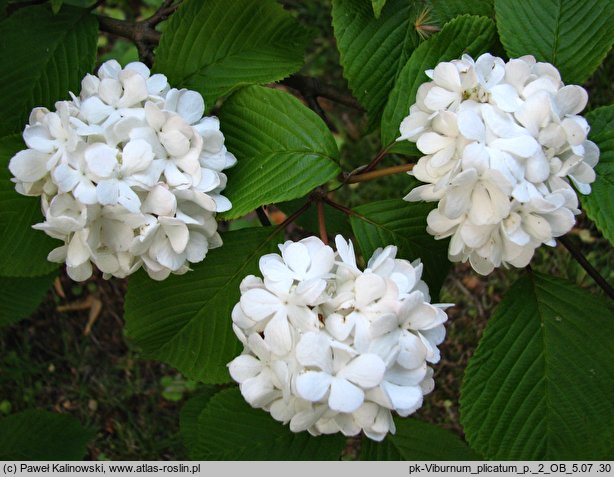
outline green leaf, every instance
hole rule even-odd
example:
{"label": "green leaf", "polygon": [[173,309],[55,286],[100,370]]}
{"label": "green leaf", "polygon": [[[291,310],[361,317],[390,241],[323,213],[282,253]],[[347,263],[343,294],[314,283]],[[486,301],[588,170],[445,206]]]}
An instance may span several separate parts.
{"label": "green leaf", "polygon": [[193,460],[197,460],[198,450],[198,445],[200,438],[199,423],[198,419],[200,414],[211,398],[218,390],[212,386],[207,386],[196,395],[187,401],[183,407],[180,414],[180,430],[182,439],[188,452],[188,456]]}
{"label": "green leaf", "polygon": [[0,327],[7,326],[15,323],[22,319],[29,317],[36,309],[45,296],[57,273],[53,273],[39,277],[29,278],[10,278],[0,277]]}
{"label": "green leaf", "polygon": [[60,10],[62,6],[64,0],[51,0],[51,5],[52,11],[54,15],[58,13]]}
{"label": "green leaf", "polygon": [[213,107],[216,99],[230,93],[238,87],[253,84],[264,84],[282,79],[301,68],[304,61],[304,53],[308,38],[307,32],[295,19],[273,0],[233,0],[229,2],[225,0],[187,0],[170,19],[156,51],[155,70],[164,73],[173,87],[185,87],[201,92],[209,109]]}
{"label": "green leaf", "polygon": [[221,391],[211,398],[199,418],[199,430],[200,440],[197,454],[193,457],[197,460],[338,460],[345,445],[345,437],[338,435],[313,437],[306,432],[294,433],[287,426],[276,421],[264,410],[251,408],[236,388]]}
{"label": "green leaf", "polygon": [[495,15],[494,4],[494,0],[428,0],[434,15],[442,26],[455,17],[466,14],[484,16],[494,19]]}
{"label": "green leaf", "polygon": [[374,15],[376,19],[379,19],[382,11],[386,3],[386,0],[371,0]]}
{"label": "green leaf", "polygon": [[174,366],[187,377],[212,384],[227,382],[231,380],[226,367],[227,363],[240,353],[241,346],[232,329],[231,311],[240,298],[239,284],[248,274],[259,274],[258,263],[262,255],[276,251],[276,246],[283,238],[272,228],[255,228],[223,233],[224,246],[210,251],[204,261],[193,266],[193,270],[184,275],[171,277],[161,282],[152,281],[142,272],[130,278],[125,306],[126,334],[142,347],[143,357],[160,360]]}
{"label": "green leaf", "polygon": [[30,410],[8,416],[0,420],[0,460],[37,461],[58,461],[80,460],[85,456],[87,443],[96,435],[92,430],[84,428],[76,419],[68,415],[41,411]]}
{"label": "green leaf", "polygon": [[594,222],[605,238],[614,244],[614,219],[612,215],[614,208],[614,106],[606,106],[592,111],[586,116],[591,126],[589,138],[599,146],[600,152],[599,162],[595,168],[597,179],[591,186],[593,191],[587,196],[579,194],[582,206],[586,213]]}
{"label": "green leaf", "polygon": [[419,257],[424,265],[423,278],[429,286],[431,294],[434,298],[438,296],[441,287],[450,267],[447,257],[448,240],[435,240],[426,230],[426,218],[429,212],[434,208],[434,204],[428,203],[410,203],[397,198],[363,205],[354,209],[355,214],[349,218],[355,235],[365,260],[369,259],[376,248],[395,244],[398,248],[397,257],[413,261]]}
{"label": "green leaf", "polygon": [[494,23],[488,18],[465,15],[457,18],[446,24],[441,31],[420,45],[413,53],[403,68],[395,85],[390,95],[383,114],[381,128],[382,144],[388,144],[394,141],[399,135],[399,127],[401,122],[409,113],[410,106],[414,103],[417,90],[420,85],[430,79],[426,76],[425,71],[435,67],[438,63],[458,58],[465,53],[475,56],[487,51],[495,44],[496,32]]}
{"label": "green leaf", "polygon": [[15,192],[14,183],[10,181],[11,175],[8,169],[9,160],[15,153],[26,147],[19,134],[0,138],[0,257],[0,276],[21,277],[39,276],[46,274],[58,268],[58,264],[47,261],[47,256],[50,251],[62,243],[51,238],[41,231],[32,229],[32,225],[43,221],[40,197],[27,197]]}
{"label": "green leaf", "polygon": [[461,418],[468,443],[488,459],[503,460],[601,460],[611,458],[614,439],[614,409],[614,382],[611,363],[614,352],[614,309],[610,303],[561,279],[539,274],[528,274],[516,282],[490,318],[482,339],[467,368],[461,392]]}
{"label": "green leaf", "polygon": [[341,172],[338,163],[339,152],[334,138],[320,117],[301,103],[298,99],[282,91],[252,85],[237,92],[225,102],[219,114],[222,130],[226,138],[226,146],[238,159],[237,165],[227,171],[228,183],[224,193],[232,202],[233,208],[220,216],[226,220],[240,217],[262,205],[287,201],[304,196],[314,188],[336,177]]}
{"label": "green leaf", "polygon": [[419,43],[419,37],[415,29],[414,23],[420,11],[418,2],[410,2],[406,0],[387,0],[379,18],[374,18],[375,5],[368,0],[333,0],[332,14],[334,31],[344,75],[353,94],[368,111],[370,127],[379,123],[388,96],[402,68],[412,52]]}
{"label": "green leaf", "polygon": [[525,0],[521,2],[514,0],[495,0],[497,25],[502,43],[510,57],[517,57],[529,54],[534,55],[537,60],[552,63],[558,68],[565,82],[581,84],[589,78],[603,60],[614,43],[614,3],[610,0]]}
{"label": "green leaf", "polygon": [[450,461],[481,460],[480,456],[473,451],[457,436],[451,432],[433,424],[412,419],[395,417],[396,433],[388,435],[380,444],[364,437],[362,441],[360,459],[372,461],[389,460],[425,461]]}
{"label": "green leaf", "polygon": [[56,101],[68,98],[69,91],[79,94],[81,78],[94,67],[98,29],[95,17],[85,10],[65,5],[57,15],[53,14],[49,5],[39,5],[20,9],[0,23],[0,95],[2,99],[0,105],[0,136],[23,130],[32,107],[43,106],[51,109]]}

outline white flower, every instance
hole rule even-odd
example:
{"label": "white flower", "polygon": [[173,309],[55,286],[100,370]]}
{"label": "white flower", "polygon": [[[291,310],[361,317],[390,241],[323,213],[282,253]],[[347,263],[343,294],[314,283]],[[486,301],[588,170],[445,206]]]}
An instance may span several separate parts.
{"label": "white flower", "polygon": [[71,93],[72,101],[58,101],[54,112],[39,107],[33,110],[23,135],[27,148],[14,156],[8,165],[20,194],[41,196],[45,221],[34,226],[65,243],[49,253],[49,261],[66,262],[69,275],[76,280],[85,280],[92,274],[94,264],[105,276],[125,277],[142,266],[153,279],[164,279],[171,273],[186,273],[190,264],[202,261],[210,248],[222,246],[214,214],[231,209],[231,202],[221,194],[228,181],[223,170],[235,164],[236,158],[226,150],[218,119],[204,116],[205,106],[202,96],[195,91],[171,89],[164,75],[154,74],[142,63],[130,63],[123,69],[116,60],[102,64],[97,75],[85,75],[79,97]]}
{"label": "white flower", "polygon": [[391,411],[407,416],[421,407],[423,395],[433,390],[432,370],[426,364],[439,361],[438,345],[445,337],[443,305],[430,305],[427,285],[421,280],[422,265],[417,261],[413,263],[396,258],[396,246],[376,250],[365,271],[358,269],[352,243],[337,236],[337,253],[314,237],[280,245],[281,254],[264,255],[259,262],[263,278],[248,275],[241,284],[241,298],[232,311],[233,329],[244,346],[244,353],[229,363],[230,375],[239,383],[242,394],[252,406],[268,410],[276,420],[289,424],[293,432],[306,430],[315,435],[341,432],[346,435],[355,435],[362,431],[370,438],[380,440],[395,429]]}
{"label": "white flower", "polygon": [[587,121],[578,115],[587,104],[587,92],[579,86],[563,84],[556,68],[548,63],[538,63],[530,56],[504,61],[487,53],[474,60],[465,54],[460,60],[441,63],[427,73],[433,81],[422,84],[407,117],[401,123],[399,140],[413,140],[424,155],[410,173],[425,184],[415,188],[404,198],[409,201],[438,201],[438,207],[429,214],[427,230],[437,238],[451,237],[448,257],[453,261],[469,261],[478,273],[487,274],[500,265],[522,267],[528,264],[536,248],[542,244],[554,245],[554,238],[567,233],[575,222],[574,215],[578,213],[576,195],[570,181],[580,193],[588,194],[595,179],[594,168],[599,158],[598,146],[586,139],[589,129]]}

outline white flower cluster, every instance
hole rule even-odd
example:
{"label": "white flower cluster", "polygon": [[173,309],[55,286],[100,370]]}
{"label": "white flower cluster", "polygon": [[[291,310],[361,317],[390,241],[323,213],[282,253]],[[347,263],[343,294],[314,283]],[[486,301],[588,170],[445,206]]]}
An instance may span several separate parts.
{"label": "white flower cluster", "polygon": [[153,74],[143,63],[130,63],[124,69],[112,59],[101,66],[97,76],[87,74],[83,80],[80,96],[56,103],[56,112],[39,107],[33,110],[23,136],[28,149],[18,152],[8,164],[18,192],[25,195],[41,196],[45,221],[34,226],[65,244],[49,253],[49,260],[66,264],[68,273],[76,281],[86,280],[92,273],[93,262],[106,276],[126,277],[142,265],[152,278],[162,280],[172,273],[186,273],[189,263],[202,261],[208,250],[221,245],[214,213],[231,208],[230,201],[220,194],[226,184],[226,177],[221,171],[233,165],[237,159],[226,150],[217,117],[203,117],[204,101],[199,93],[184,89],[171,89],[164,74]]}
{"label": "white flower cluster", "polygon": [[365,271],[358,269],[352,243],[336,236],[337,253],[317,238],[310,237],[297,242],[289,241],[279,246],[282,253],[265,255],[260,260],[260,269],[265,279],[249,275],[241,284],[241,298],[232,313],[234,331],[244,345],[244,353],[229,363],[230,375],[240,383],[241,393],[250,405],[269,411],[274,419],[288,424],[293,432],[306,430],[315,435],[341,432],[346,435],[356,435],[362,430],[373,440],[382,440],[388,432],[395,432],[391,411],[407,417],[422,405],[423,395],[434,389],[433,370],[426,364],[439,362],[438,346],[444,340],[445,305],[431,305],[427,285],[421,280],[422,264],[395,258],[397,248],[392,246],[376,250]]}
{"label": "white flower cluster", "polygon": [[420,86],[415,103],[400,126],[401,140],[415,141],[419,150],[425,154],[418,162],[411,174],[426,184],[411,191],[405,201],[439,201],[438,207],[428,215],[428,231],[437,238],[451,237],[448,257],[453,261],[468,260],[478,273],[487,274],[500,265],[526,266],[540,244],[554,245],[554,238],[563,235],[571,229],[579,212],[577,196],[569,181],[583,194],[590,193],[599,154],[598,146],[586,139],[589,129],[587,121],[578,115],[587,104],[587,93],[581,86],[563,84],[558,70],[550,63],[539,63],[531,56],[505,61],[486,53],[475,61],[465,54],[460,60],[440,63],[426,74],[433,80]]}

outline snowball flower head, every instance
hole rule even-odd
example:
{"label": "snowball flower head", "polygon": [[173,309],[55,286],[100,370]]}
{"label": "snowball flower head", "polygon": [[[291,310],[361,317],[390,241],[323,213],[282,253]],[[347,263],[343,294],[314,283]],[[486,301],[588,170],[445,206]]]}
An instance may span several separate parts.
{"label": "snowball flower head", "polygon": [[171,89],[164,74],[152,74],[143,63],[130,63],[124,68],[112,59],[101,65],[96,76],[88,74],[82,81],[81,94],[69,101],[57,101],[55,111],[35,107],[22,135],[28,148],[18,152],[8,164],[18,193],[41,197],[45,221],[33,227],[65,243],[49,253],[48,260],[66,263],[68,274],[75,280],[85,280],[92,274],[94,265],[106,276],[126,277],[142,266],[153,279],[164,279],[171,273],[180,274],[189,270],[189,263],[202,262],[208,250],[221,245],[214,214],[230,209],[231,204],[221,193],[227,183],[223,171],[237,161],[226,149],[217,117],[203,117],[205,106],[202,96],[196,91]]}
{"label": "snowball flower head", "polygon": [[438,239],[450,237],[449,258],[453,261],[469,261],[478,273],[487,274],[500,265],[525,267],[540,244],[555,245],[554,238],[565,234],[573,227],[578,210],[578,199],[573,186],[582,194],[590,193],[600,152],[597,146],[587,139],[589,124],[579,113],[586,107],[588,96],[581,86],[563,84],[558,70],[551,64],[538,62],[531,56],[505,61],[487,53],[474,60],[466,54],[459,60],[441,63],[425,73],[433,80],[421,85],[409,115],[401,123],[399,140],[413,141],[424,155],[411,173],[425,184],[414,189],[404,198],[409,201],[438,201],[438,207],[429,214],[427,230]]}
{"label": "snowball flower head", "polygon": [[444,340],[445,305],[431,305],[427,285],[421,280],[422,264],[396,258],[396,246],[376,250],[364,271],[358,268],[352,243],[336,236],[337,252],[313,236],[297,242],[289,241],[279,246],[281,254],[264,255],[259,261],[262,278],[250,275],[241,282],[241,298],[232,311],[233,329],[245,347],[243,353],[229,364],[230,375],[240,384],[241,393],[250,405],[269,411],[273,418],[289,425],[293,432],[307,431],[314,435],[342,432],[346,435],[355,435],[363,431],[368,437],[379,441],[395,429],[391,411],[405,417],[420,408],[424,396],[434,388],[433,371],[427,364],[439,361],[438,345]]}

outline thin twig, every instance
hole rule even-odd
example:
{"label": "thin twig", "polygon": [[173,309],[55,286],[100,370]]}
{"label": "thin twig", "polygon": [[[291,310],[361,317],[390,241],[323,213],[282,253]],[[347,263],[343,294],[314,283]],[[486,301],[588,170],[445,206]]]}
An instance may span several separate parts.
{"label": "thin twig", "polygon": [[356,99],[337,88],[331,85],[320,82],[317,78],[299,75],[293,75],[280,82],[283,84],[298,91],[305,96],[323,97],[343,105],[364,112],[364,108],[360,105]]}
{"label": "thin twig", "polygon": [[261,206],[256,209],[256,213],[260,222],[262,226],[271,226],[271,223],[268,216],[265,211],[263,206]]}
{"label": "thin twig", "polygon": [[322,200],[332,207],[340,211],[349,216],[354,216],[358,215],[357,213],[350,209],[334,201],[328,197],[323,195]]}
{"label": "thin twig", "polygon": [[372,171],[387,154],[389,149],[396,143],[392,142],[384,147],[376,156],[365,168],[361,170],[361,173],[364,173]]}
{"label": "thin twig", "polygon": [[300,216],[305,212],[306,212],[311,205],[312,201],[307,201],[302,207],[289,216],[280,224],[276,228],[275,232],[284,229],[293,222]]}
{"label": "thin twig", "polygon": [[573,257],[584,269],[603,290],[610,298],[614,300],[614,289],[606,280],[588,261],[582,253],[569,238],[565,236],[562,236],[557,239],[570,253]]}
{"label": "thin twig", "polygon": [[146,23],[153,27],[165,20],[176,11],[181,4],[180,2],[173,4],[174,0],[165,0],[160,7],[152,16],[145,20]]}
{"label": "thin twig", "polygon": [[346,183],[355,183],[367,181],[375,179],[380,177],[397,174],[405,172],[411,171],[415,165],[413,164],[403,164],[405,165],[394,166],[374,171],[363,173],[349,177]]}
{"label": "thin twig", "polygon": [[316,96],[304,96],[305,99],[310,109],[311,109],[319,115],[325,123],[328,128],[334,133],[338,132],[337,128],[328,117],[324,110],[320,105]]}
{"label": "thin twig", "polygon": [[324,209],[324,202],[320,200],[317,203],[317,211],[319,228],[320,238],[324,244],[328,245],[328,237],[326,227],[326,223]]}

